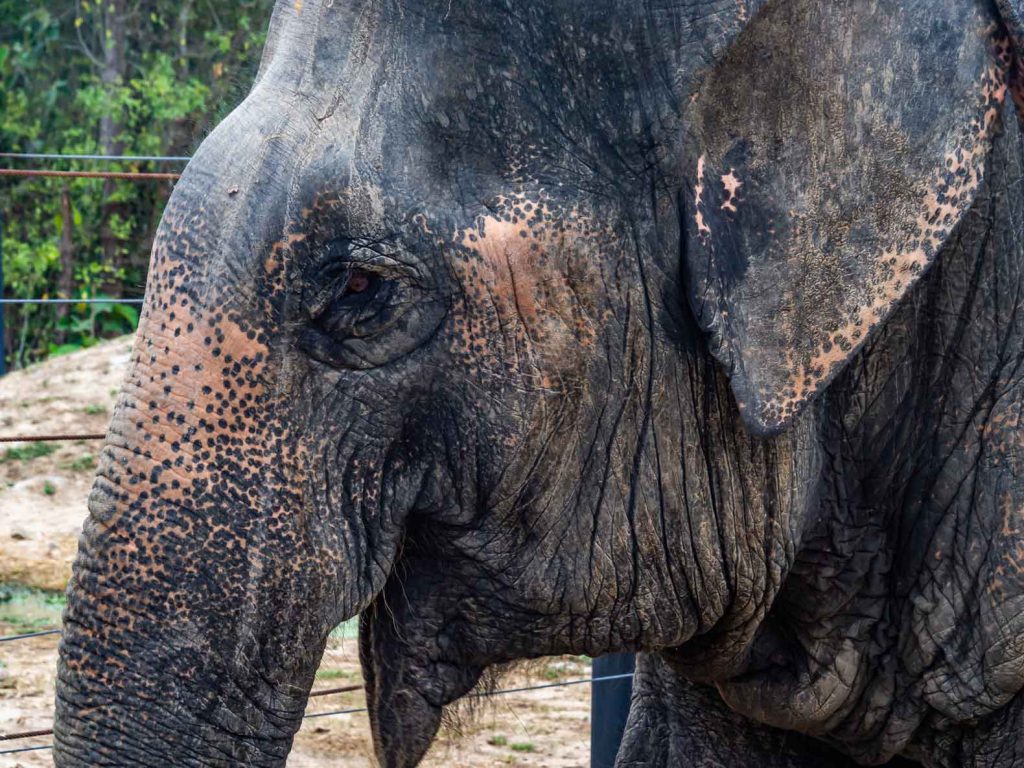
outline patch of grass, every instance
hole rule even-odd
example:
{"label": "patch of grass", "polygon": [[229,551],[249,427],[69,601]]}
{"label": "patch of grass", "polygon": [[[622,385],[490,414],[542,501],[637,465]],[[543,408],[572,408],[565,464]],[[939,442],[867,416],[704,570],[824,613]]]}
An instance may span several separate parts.
{"label": "patch of grass", "polygon": [[71,461],[63,464],[61,468],[77,472],[85,472],[94,470],[96,466],[94,455],[86,453]]}
{"label": "patch of grass", "polygon": [[503,746],[507,746],[508,742],[506,737],[502,735],[495,735],[488,739],[487,743],[492,746],[496,746],[499,747]]}
{"label": "patch of grass", "polygon": [[83,410],[85,414],[90,415],[96,415],[103,414],[107,412],[106,406],[99,404],[91,404],[86,406]]}
{"label": "patch of grass", "polygon": [[316,678],[320,680],[333,680],[342,679],[349,680],[357,678],[357,672],[336,669],[322,669],[317,671]]}
{"label": "patch of grass", "polygon": [[25,462],[52,454],[57,450],[57,446],[46,442],[39,442],[35,443],[30,443],[22,447],[18,447],[6,449],[0,456],[0,464],[9,463],[15,461]]}
{"label": "patch of grass", "polygon": [[0,611],[0,624],[10,625],[12,633],[19,634],[43,630],[51,628],[54,625],[51,619],[35,617],[31,618],[14,613],[8,613]]}
{"label": "patch of grass", "polygon": [[62,609],[66,604],[65,594],[56,592],[52,593],[23,588],[15,585],[0,584],[0,624],[9,625],[11,633],[33,632],[59,626]]}
{"label": "patch of grass", "polygon": [[531,742],[520,742],[518,743],[514,743],[510,745],[510,749],[516,752],[531,753],[535,751],[535,745]]}
{"label": "patch of grass", "polygon": [[53,496],[57,490],[51,481],[45,480],[43,487],[43,493],[48,496]]}

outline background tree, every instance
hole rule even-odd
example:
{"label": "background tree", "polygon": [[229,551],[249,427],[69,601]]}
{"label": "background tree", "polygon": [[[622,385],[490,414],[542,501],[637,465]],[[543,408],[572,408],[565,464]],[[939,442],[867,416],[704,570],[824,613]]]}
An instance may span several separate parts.
{"label": "background tree", "polygon": [[[0,0],[0,151],[153,155],[188,155],[205,134],[243,97],[258,65],[273,0],[103,0],[50,0],[44,4],[27,4],[20,0]],[[0,207],[5,217],[4,248],[5,297],[63,296],[76,298],[140,296],[153,235],[171,188],[170,183],[140,183],[83,179],[0,179]],[[95,343],[98,338],[130,331],[137,319],[134,307],[114,302],[102,305],[34,306],[7,309],[6,353],[9,364],[16,367],[48,355]],[[97,165],[82,163],[44,164],[48,167],[96,170]],[[0,161],[9,167],[38,167],[40,163]],[[142,164],[118,170],[149,170]]]}

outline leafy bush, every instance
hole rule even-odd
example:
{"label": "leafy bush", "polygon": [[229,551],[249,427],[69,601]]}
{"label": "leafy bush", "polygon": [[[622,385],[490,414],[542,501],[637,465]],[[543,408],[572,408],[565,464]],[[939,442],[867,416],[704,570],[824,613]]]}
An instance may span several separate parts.
{"label": "leafy bush", "polygon": [[[97,154],[188,155],[212,126],[242,99],[258,64],[273,0],[203,0],[104,0],[49,0],[45,3],[0,0],[0,151]],[[3,216],[3,296],[10,298],[110,298],[110,303],[6,307],[4,349],[11,368],[93,344],[100,339],[129,332],[138,324],[137,309],[116,299],[142,295],[153,235],[172,184],[91,179],[13,178],[0,178],[0,212]],[[151,170],[142,163],[112,166],[75,162],[9,162],[15,166],[88,170],[100,168],[135,171]],[[106,60],[120,62],[118,71],[110,72]]]}

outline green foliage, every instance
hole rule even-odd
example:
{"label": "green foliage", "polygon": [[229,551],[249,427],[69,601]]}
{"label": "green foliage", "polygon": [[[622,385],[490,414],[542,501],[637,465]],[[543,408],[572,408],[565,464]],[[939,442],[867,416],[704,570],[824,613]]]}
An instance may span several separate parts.
{"label": "green foliage", "polygon": [[56,492],[56,488],[50,480],[45,480],[43,487],[43,493],[48,496],[53,496]]}
{"label": "green foliage", "polygon": [[316,678],[323,681],[332,680],[357,680],[360,676],[358,672],[335,669],[321,669],[316,672]]}
{"label": "green foliage", "polygon": [[488,744],[492,746],[507,746],[508,742],[507,737],[500,735],[495,735],[488,739]]}
{"label": "green foliage", "polygon": [[71,314],[56,323],[68,340],[61,344],[51,342],[48,347],[48,355],[53,356],[64,354],[94,345],[100,338],[108,338],[129,332],[138,325],[138,311],[134,306],[121,303],[112,300],[108,302],[73,305]]}
{"label": "green foliage", "polygon": [[[140,0],[136,1],[49,0],[45,3],[0,0],[0,151],[97,154],[189,155],[207,132],[243,98],[258,65],[273,0]],[[38,178],[0,178],[0,212],[3,216],[3,295],[10,298],[111,298],[110,304],[7,307],[5,346],[8,362],[15,367],[52,355],[95,344],[97,340],[131,331],[139,320],[134,307],[116,301],[118,297],[142,295],[152,237],[171,189],[170,183]],[[143,163],[111,166],[83,162],[0,161],[4,166],[94,170],[101,168],[135,171],[154,170]],[[70,222],[65,222],[60,199],[65,189],[70,203]],[[61,238],[70,232],[71,249],[62,254]]]}
{"label": "green foliage", "polygon": [[57,450],[57,446],[50,443],[42,442],[29,443],[22,447],[18,447],[6,449],[0,456],[0,464],[9,463],[15,461],[26,462],[38,458],[50,455]]}
{"label": "green foliage", "polygon": [[517,752],[530,753],[535,752],[535,745],[530,742],[521,742],[519,743],[514,743],[510,745],[510,749]]}

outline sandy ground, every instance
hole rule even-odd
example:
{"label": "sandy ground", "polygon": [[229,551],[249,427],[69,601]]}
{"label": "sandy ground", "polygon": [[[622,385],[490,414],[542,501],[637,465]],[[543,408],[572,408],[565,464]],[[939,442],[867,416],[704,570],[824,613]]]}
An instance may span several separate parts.
{"label": "sandy ground", "polygon": [[[0,583],[62,591],[70,572],[99,442],[47,443],[42,449],[25,444],[0,445]],[[578,685],[489,698],[455,730],[445,727],[423,765],[450,768],[515,765],[560,768],[588,765],[589,757],[589,685]],[[0,379],[0,436],[27,434],[104,433],[129,356],[131,339],[124,338],[56,359]],[[48,728],[52,721],[53,682],[57,641],[53,636],[0,645],[0,734]],[[297,736],[289,767],[326,766],[349,768],[374,765],[365,713],[309,719]],[[589,663],[578,658],[548,659],[507,676],[499,687],[515,687],[586,678],[590,673]],[[317,689],[361,683],[355,640],[333,638],[320,670]],[[313,699],[308,713],[364,707],[361,691]],[[30,752],[17,755],[0,755],[0,766],[52,766],[49,752]],[[0,749],[49,743],[48,736],[19,742],[0,742]],[[0,635],[26,630],[26,626],[0,621]]]}
{"label": "sandy ground", "polygon": [[[76,547],[77,537],[86,514],[85,502],[91,484],[95,458],[102,441],[0,444],[0,583],[13,582],[49,590],[64,590]],[[54,359],[0,378],[0,436],[104,433],[129,358],[131,339],[124,338]]]}

